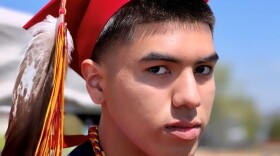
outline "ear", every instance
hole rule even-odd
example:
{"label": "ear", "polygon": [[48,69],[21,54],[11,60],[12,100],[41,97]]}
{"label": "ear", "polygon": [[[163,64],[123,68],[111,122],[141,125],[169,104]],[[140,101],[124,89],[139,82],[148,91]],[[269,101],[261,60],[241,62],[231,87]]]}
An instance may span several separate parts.
{"label": "ear", "polygon": [[100,104],[104,102],[103,94],[103,90],[100,85],[100,82],[102,78],[101,71],[102,70],[99,64],[89,59],[87,59],[82,62],[82,75],[86,82],[86,86],[89,94],[93,102],[97,104]]}

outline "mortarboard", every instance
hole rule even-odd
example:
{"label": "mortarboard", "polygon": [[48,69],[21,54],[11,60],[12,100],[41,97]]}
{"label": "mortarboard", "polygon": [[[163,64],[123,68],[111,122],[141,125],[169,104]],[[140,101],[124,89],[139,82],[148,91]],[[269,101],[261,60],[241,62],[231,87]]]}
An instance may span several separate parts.
{"label": "mortarboard", "polygon": [[[91,57],[92,51],[102,29],[112,15],[120,8],[129,1],[127,0],[70,0],[67,1],[66,10],[67,11],[65,19],[68,28],[74,40],[74,45],[75,49],[72,56],[73,59],[70,65],[77,73],[81,75],[80,66],[83,60]],[[49,14],[55,17],[58,17],[60,5],[60,0],[51,0],[48,4],[35,15],[24,27],[26,29],[30,28],[30,27],[39,22],[44,20],[48,14]]]}

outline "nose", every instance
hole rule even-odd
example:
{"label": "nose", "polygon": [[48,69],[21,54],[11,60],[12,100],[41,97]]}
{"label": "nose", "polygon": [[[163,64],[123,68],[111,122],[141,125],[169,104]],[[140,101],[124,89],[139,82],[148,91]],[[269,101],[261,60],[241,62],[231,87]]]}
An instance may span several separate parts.
{"label": "nose", "polygon": [[184,106],[190,109],[195,108],[200,106],[201,102],[200,94],[199,93],[198,89],[198,85],[196,81],[195,76],[192,70],[188,70],[190,71],[185,71],[180,74],[180,75],[176,80],[174,84],[174,90],[172,99],[172,103],[174,107],[180,107]]}

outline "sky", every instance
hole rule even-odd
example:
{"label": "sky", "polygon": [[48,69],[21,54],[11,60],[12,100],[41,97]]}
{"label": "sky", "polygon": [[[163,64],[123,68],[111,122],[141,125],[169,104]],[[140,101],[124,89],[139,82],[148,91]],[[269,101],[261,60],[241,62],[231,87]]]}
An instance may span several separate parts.
{"label": "sky", "polygon": [[[209,4],[213,11],[216,17],[216,22],[214,36],[215,47],[220,57],[219,65],[223,66],[224,65],[228,66],[232,81],[231,89],[242,94],[245,94],[254,99],[256,106],[261,113],[268,114],[275,112],[275,110],[280,110],[280,27],[280,0],[237,0],[233,1],[225,0],[210,0]],[[34,14],[48,2],[48,0],[0,0],[0,7],[4,7],[23,12]]]}
{"label": "sky", "polygon": [[216,24],[214,38],[217,52],[220,54],[221,62],[230,66],[232,71],[230,72],[233,77],[235,90],[248,94],[253,98],[259,110],[268,114],[280,109],[280,38],[280,0],[237,0],[233,1],[217,0],[210,0],[210,5],[215,13],[217,22]]}

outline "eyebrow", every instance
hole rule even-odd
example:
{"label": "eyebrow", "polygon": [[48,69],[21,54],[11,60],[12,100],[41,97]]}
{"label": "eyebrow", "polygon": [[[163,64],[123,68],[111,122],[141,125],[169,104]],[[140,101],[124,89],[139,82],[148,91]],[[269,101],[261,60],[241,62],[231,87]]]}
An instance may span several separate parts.
{"label": "eyebrow", "polygon": [[[179,63],[183,62],[178,59],[172,56],[168,55],[161,54],[157,52],[152,52],[142,58],[140,61],[141,62],[158,61],[163,61],[175,63]],[[209,62],[217,62],[219,58],[218,54],[215,52],[210,55],[205,57],[203,57],[199,58],[196,62],[196,64],[199,64]]]}
{"label": "eyebrow", "polygon": [[140,62],[144,62],[155,61],[165,61],[169,62],[178,63],[180,62],[180,60],[172,56],[166,55],[161,54],[157,52],[152,52],[150,53],[141,59]]}
{"label": "eyebrow", "polygon": [[208,62],[217,62],[219,60],[219,56],[215,51],[214,53],[208,56],[199,58],[199,59],[196,63],[196,64],[200,64]]}

